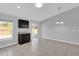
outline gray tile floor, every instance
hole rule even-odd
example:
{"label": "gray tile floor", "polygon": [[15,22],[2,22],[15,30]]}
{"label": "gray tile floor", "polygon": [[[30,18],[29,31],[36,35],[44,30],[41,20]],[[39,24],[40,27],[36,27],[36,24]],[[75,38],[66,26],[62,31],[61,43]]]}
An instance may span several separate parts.
{"label": "gray tile floor", "polygon": [[45,39],[41,39],[38,43],[34,45],[30,43],[28,43],[21,45],[18,44],[11,46],[3,48],[0,48],[0,56],[79,56],[79,46],[78,45],[74,45],[66,43],[64,43],[52,40]]}

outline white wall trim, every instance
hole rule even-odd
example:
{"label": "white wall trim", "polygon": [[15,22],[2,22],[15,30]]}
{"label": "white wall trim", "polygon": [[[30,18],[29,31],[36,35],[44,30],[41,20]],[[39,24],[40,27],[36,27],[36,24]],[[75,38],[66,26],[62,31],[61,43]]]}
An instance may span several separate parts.
{"label": "white wall trim", "polygon": [[70,44],[79,45],[79,43],[75,42],[72,42],[63,40],[51,38],[45,37],[43,37],[43,39],[47,39],[57,41],[66,43]]}
{"label": "white wall trim", "polygon": [[12,43],[0,46],[0,48],[8,47],[9,46],[14,45],[19,43],[15,42],[13,43]]}

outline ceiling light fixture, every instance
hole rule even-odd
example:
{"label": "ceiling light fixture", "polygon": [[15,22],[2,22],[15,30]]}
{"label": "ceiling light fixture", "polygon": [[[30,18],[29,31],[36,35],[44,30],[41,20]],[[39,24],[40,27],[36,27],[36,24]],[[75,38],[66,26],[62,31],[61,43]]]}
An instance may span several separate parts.
{"label": "ceiling light fixture", "polygon": [[44,5],[41,3],[37,3],[36,2],[35,7],[40,8]]}
{"label": "ceiling light fixture", "polygon": [[59,17],[57,22],[55,23],[58,24],[64,24],[64,23],[61,17],[60,13],[61,7],[58,8],[59,12]]}
{"label": "ceiling light fixture", "polygon": [[18,5],[17,8],[21,8],[22,7]]}

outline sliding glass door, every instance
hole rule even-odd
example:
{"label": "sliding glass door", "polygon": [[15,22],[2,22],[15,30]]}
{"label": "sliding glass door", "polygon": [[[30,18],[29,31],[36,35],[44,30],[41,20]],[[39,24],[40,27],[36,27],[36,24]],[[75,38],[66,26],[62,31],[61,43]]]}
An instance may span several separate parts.
{"label": "sliding glass door", "polygon": [[0,43],[2,41],[9,40],[13,39],[13,23],[8,21],[0,21]]}

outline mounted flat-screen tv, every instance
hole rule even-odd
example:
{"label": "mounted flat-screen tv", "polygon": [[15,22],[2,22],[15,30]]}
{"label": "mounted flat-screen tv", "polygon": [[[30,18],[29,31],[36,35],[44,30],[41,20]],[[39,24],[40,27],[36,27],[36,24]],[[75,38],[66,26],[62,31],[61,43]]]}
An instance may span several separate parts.
{"label": "mounted flat-screen tv", "polygon": [[18,21],[18,28],[29,28],[29,21],[20,19]]}

